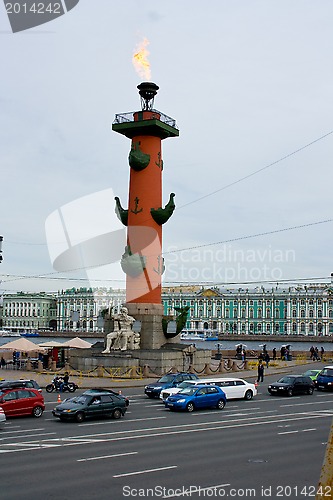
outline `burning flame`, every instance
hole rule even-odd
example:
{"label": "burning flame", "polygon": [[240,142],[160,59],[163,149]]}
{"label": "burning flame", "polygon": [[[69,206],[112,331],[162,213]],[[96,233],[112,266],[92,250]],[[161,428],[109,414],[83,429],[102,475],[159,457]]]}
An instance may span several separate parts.
{"label": "burning flame", "polygon": [[148,60],[149,52],[147,49],[149,42],[147,38],[144,38],[142,42],[138,46],[133,56],[132,61],[135,68],[137,72],[140,76],[142,78],[146,81],[151,81],[151,73],[150,64]]}

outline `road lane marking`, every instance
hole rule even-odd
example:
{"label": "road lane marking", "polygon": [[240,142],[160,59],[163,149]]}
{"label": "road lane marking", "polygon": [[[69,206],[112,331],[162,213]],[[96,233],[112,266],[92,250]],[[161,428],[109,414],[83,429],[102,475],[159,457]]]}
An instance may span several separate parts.
{"label": "road lane marking", "polygon": [[[33,434],[26,437],[34,437],[32,438],[43,436],[54,435],[57,433],[55,432],[45,432],[47,433]],[[8,440],[9,439],[13,439],[17,436],[9,436],[8,437],[4,437],[0,439],[0,441]],[[18,436],[16,437],[18,438],[22,438],[22,436]],[[13,444],[15,445],[15,443],[10,443]]]}
{"label": "road lane marking", "polygon": [[[24,433],[27,433],[27,431],[26,429],[22,429],[20,430],[8,430],[1,432],[1,435],[6,434]],[[42,428],[39,428],[35,429],[31,429],[31,431],[43,431],[46,429]]]}
{"label": "road lane marking", "polygon": [[[14,444],[19,448],[5,448],[6,444],[3,444],[0,453],[5,453],[35,450],[49,447],[64,446],[75,446],[85,444],[89,444],[90,439],[95,439],[99,442],[113,442],[133,439],[152,438],[157,436],[167,438],[171,435],[199,432],[221,430],[231,428],[273,424],[278,423],[289,422],[291,417],[296,421],[330,417],[330,414],[322,412],[302,412],[298,413],[289,413],[281,415],[272,415],[268,417],[261,416],[249,417],[246,419],[236,419],[226,422],[217,421],[211,422],[205,422],[158,427],[110,432],[86,435],[84,440],[82,436],[74,436],[67,438],[57,438],[47,439],[41,442],[34,440]],[[263,421],[264,418],[270,418],[266,421]],[[200,427],[204,425],[208,427]]]}
{"label": "road lane marking", "polygon": [[[247,416],[249,414],[245,413],[234,413],[235,410],[230,411],[226,409],[223,410],[223,414],[227,417],[243,416]],[[212,412],[211,411],[203,412],[201,411],[200,413],[196,412],[197,413],[191,413],[192,417],[196,416],[212,414]],[[255,410],[260,410],[260,408],[256,408],[246,409],[246,408],[241,411],[243,412]],[[274,413],[278,411],[276,410],[264,410],[264,414],[270,413]],[[220,410],[216,410],[216,414],[217,412],[222,410]]]}
{"label": "road lane marking", "polygon": [[279,407],[291,407],[307,405],[311,405],[326,404],[326,401],[321,401],[319,402],[316,401],[312,402],[308,402],[292,404],[282,405]]}
{"label": "road lane marking", "polygon": [[310,428],[308,429],[294,430],[282,432],[279,432],[278,435],[282,435],[295,433],[304,432],[316,431],[318,429],[314,428]]}
{"label": "road lane marking", "polygon": [[[101,425],[106,424],[117,423],[113,420],[109,420],[109,421],[85,423],[83,424],[79,424],[79,427],[85,427],[95,425]],[[168,418],[166,416],[162,416],[160,417],[152,417],[136,419],[126,419],[126,422],[136,422],[140,421],[155,420]],[[117,422],[119,423],[123,421],[119,420]]]}
{"label": "road lane marking", "polygon": [[179,467],[175,465],[173,466],[169,466],[151,469],[141,470],[143,471],[137,471],[129,473],[125,473],[116,475],[113,475],[114,478],[117,478],[129,476],[142,474],[154,472],[171,469],[173,469]]}
{"label": "road lane marking", "polygon": [[87,458],[81,459],[77,459],[77,462],[82,462],[98,460],[112,458],[121,457],[125,456],[138,454],[137,450],[136,452],[130,452],[126,453],[109,455],[94,457]]}

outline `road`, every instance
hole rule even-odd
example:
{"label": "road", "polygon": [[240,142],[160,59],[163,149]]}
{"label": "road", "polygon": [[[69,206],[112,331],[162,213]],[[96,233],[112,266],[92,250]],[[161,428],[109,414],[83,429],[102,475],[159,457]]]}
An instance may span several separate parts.
{"label": "road", "polygon": [[[46,410],[41,419],[24,418],[8,420],[0,435],[0,455],[1,489],[7,499],[58,499],[65,500],[141,498],[290,498],[314,498],[314,491],[318,482],[333,414],[333,393],[315,392],[312,396],[284,397],[271,397],[267,392],[267,384],[278,377],[266,376],[264,383],[260,385],[258,396],[251,401],[230,400],[223,411],[213,410],[198,411],[190,414],[169,412],[159,401],[146,399],[141,388],[128,389],[127,394],[131,402],[125,417],[120,420],[108,419],[81,423],[63,423],[53,418],[51,411],[56,403],[56,394],[45,394]],[[301,367],[295,367],[294,372],[301,372]]]}

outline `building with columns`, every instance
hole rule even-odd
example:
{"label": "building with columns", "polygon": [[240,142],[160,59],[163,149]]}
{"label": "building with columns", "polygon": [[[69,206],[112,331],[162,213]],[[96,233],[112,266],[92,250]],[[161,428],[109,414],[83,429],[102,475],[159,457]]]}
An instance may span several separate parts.
{"label": "building with columns", "polygon": [[2,323],[2,328],[16,332],[33,332],[39,330],[56,330],[56,314],[57,308],[55,295],[48,294],[44,292],[34,293],[19,292],[14,294],[6,294],[3,296]]}
{"label": "building with columns", "polygon": [[100,312],[113,306],[113,312],[119,312],[120,307],[125,301],[125,290],[120,289],[118,290],[102,288],[74,288],[60,291],[57,293],[57,331],[74,331],[92,332],[103,331],[103,323]]}
{"label": "building with columns", "polygon": [[[333,335],[333,283],[294,286],[286,288],[274,287],[270,288],[258,287],[254,289],[231,289],[216,287],[185,286],[181,287],[165,287],[162,291],[162,302],[165,315],[171,316],[176,315],[176,308],[188,306],[189,310],[186,331],[216,334],[265,334],[269,335],[286,334],[309,336]],[[3,299],[2,328],[19,332],[49,329],[60,331],[93,332],[103,331],[102,311],[112,306],[114,312],[119,312],[120,307],[126,303],[125,289],[87,288],[73,288],[60,291],[56,294],[19,292],[15,294],[4,294]]]}
{"label": "building with columns", "polygon": [[265,334],[270,335],[279,334],[312,336],[333,335],[333,285],[329,284],[317,284],[285,288],[275,287],[267,289],[260,287],[253,289],[230,289],[215,287],[196,290],[189,290],[185,287],[176,289],[164,289],[163,297],[164,313],[168,315],[175,315],[175,307],[190,307],[186,330],[193,332],[204,332],[218,334]]}

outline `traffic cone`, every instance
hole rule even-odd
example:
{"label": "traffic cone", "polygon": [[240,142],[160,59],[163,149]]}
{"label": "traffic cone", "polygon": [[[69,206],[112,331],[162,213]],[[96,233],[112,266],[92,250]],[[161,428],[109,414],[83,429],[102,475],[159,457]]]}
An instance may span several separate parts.
{"label": "traffic cone", "polygon": [[59,392],[58,394],[57,403],[61,403],[61,397]]}
{"label": "traffic cone", "polygon": [[254,382],[255,387],[258,388],[258,384],[259,385],[256,379]]}

